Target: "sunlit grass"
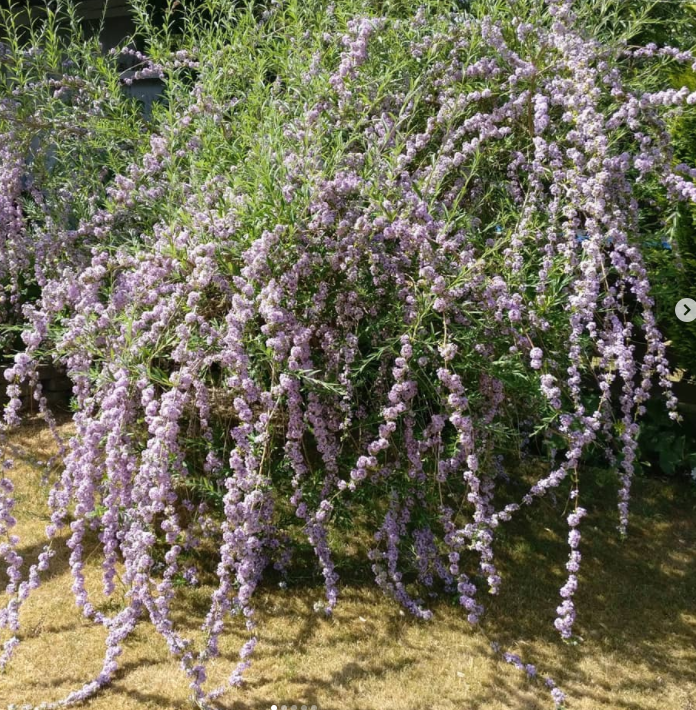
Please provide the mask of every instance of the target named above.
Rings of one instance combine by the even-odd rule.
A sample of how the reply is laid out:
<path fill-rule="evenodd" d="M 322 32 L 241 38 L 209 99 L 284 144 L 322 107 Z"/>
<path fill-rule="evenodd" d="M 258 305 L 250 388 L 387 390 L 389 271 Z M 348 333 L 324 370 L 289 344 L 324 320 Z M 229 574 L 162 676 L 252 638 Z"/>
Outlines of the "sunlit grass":
<path fill-rule="evenodd" d="M 531 709 L 551 707 L 549 696 L 540 684 L 531 683 L 490 649 L 494 640 L 554 678 L 569 696 L 569 709 L 692 710 L 696 705 L 696 491 L 685 484 L 644 479 L 637 481 L 630 538 L 621 543 L 614 527 L 615 487 L 610 476 L 596 475 L 593 488 L 582 491 L 590 515 L 583 528 L 583 572 L 577 598 L 579 613 L 577 631 L 585 641 L 575 647 L 561 644 L 552 625 L 567 552 L 562 511 L 548 502 L 542 503 L 543 513 L 513 521 L 500 539 L 499 558 L 505 582 L 499 599 L 488 599 L 488 612 L 480 629 L 470 627 L 456 603 L 443 598 L 434 605 L 435 619 L 428 624 L 411 618 L 377 590 L 355 546 L 338 555 L 338 567 L 343 573 L 342 597 L 333 619 L 327 620 L 312 610 L 322 595 L 321 576 L 300 563 L 291 570 L 287 590 L 270 581 L 258 591 L 260 643 L 245 687 L 226 696 L 223 708 L 268 710 L 272 705 L 315 704 L 322 710 Z M 58 699 L 93 677 L 100 669 L 104 634 L 69 603 L 71 581 L 66 547 L 60 544 L 51 575 L 23 610 L 23 643 L 0 685 L 0 705 Z M 189 708 L 187 681 L 150 625 L 143 624 L 128 644 L 114 685 L 86 706 L 98 710 Z M 40 470 L 30 462 L 45 459 L 55 450 L 49 432 L 37 421 L 30 421 L 12 439 L 22 453 L 13 477 L 17 485 L 21 552 L 29 562 L 39 551 L 47 518 Z M 175 621 L 195 637 L 206 610 L 208 588 L 184 589 L 174 612 Z M 234 619 L 222 645 L 224 656 L 211 666 L 212 675 L 222 680 L 246 636 Z M 95 541 L 87 566 L 88 582 L 98 591 L 101 558 Z"/>

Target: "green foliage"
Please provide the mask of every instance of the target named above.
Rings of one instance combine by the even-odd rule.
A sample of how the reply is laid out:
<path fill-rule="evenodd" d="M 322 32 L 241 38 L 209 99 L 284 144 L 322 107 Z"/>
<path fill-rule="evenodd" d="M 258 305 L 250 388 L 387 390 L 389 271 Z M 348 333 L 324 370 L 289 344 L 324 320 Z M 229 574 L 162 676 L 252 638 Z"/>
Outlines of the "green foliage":
<path fill-rule="evenodd" d="M 641 456 L 640 462 L 643 473 L 647 475 L 653 474 L 669 476 L 691 476 L 696 467 L 696 439 L 693 432 L 693 415 L 680 425 L 672 421 L 665 415 L 664 410 L 659 404 L 652 403 L 648 406 L 649 411 L 640 429 L 639 440 Z"/>

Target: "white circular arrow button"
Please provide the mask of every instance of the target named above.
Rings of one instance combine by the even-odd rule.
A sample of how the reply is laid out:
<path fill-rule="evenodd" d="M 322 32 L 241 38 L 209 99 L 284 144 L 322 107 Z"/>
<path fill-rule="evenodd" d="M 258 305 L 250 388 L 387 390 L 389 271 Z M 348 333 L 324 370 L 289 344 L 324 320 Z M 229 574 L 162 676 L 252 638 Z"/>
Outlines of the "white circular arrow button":
<path fill-rule="evenodd" d="M 685 322 L 691 322 L 696 320 L 696 300 L 689 298 L 683 298 L 675 305 L 675 314 L 680 321 Z"/>

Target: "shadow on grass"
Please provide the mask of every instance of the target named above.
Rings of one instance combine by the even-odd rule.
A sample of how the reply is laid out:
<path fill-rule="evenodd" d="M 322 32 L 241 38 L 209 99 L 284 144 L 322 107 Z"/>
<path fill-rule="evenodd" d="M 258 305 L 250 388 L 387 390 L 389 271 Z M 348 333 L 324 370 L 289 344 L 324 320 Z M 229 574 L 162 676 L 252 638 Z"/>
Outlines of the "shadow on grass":
<path fill-rule="evenodd" d="M 634 488 L 628 538 L 622 541 L 618 535 L 615 486 L 596 482 L 582 492 L 584 506 L 590 513 L 582 525 L 582 562 L 579 587 L 575 599 L 578 616 L 575 631 L 603 651 L 635 664 L 644 664 L 663 679 L 677 684 L 696 683 L 696 495 L 693 487 L 681 482 L 664 482 L 653 479 L 637 479 Z M 504 585 L 500 598 L 491 601 L 485 624 L 488 630 L 498 638 L 512 642 L 516 639 L 540 639 L 553 643 L 558 637 L 552 625 L 559 599 L 558 590 L 566 578 L 565 564 L 568 552 L 564 515 L 545 504 L 546 515 L 523 515 L 507 529 L 499 549 Z M 564 671 L 564 678 L 583 684 L 578 662 L 572 663 Z M 579 660 L 583 652 L 583 643 L 573 647 L 563 646 L 568 660 Z M 690 656 L 691 664 L 675 664 L 673 654 L 678 651 Z"/>
<path fill-rule="evenodd" d="M 463 634 L 477 633 L 480 652 L 496 662 L 487 640 L 495 640 L 505 649 L 518 650 L 520 642 L 545 649 L 543 659 L 522 657 L 525 662 L 540 662 L 562 687 L 582 688 L 583 697 L 598 707 L 639 710 L 644 706 L 618 697 L 628 683 L 632 690 L 654 691 L 655 675 L 664 683 L 696 686 L 696 491 L 686 484 L 638 478 L 635 483 L 629 537 L 621 542 L 617 531 L 616 487 L 599 476 L 582 490 L 582 503 L 590 513 L 581 526 L 583 563 L 575 602 L 579 613 L 575 631 L 588 641 L 575 646 L 562 644 L 553 626 L 568 553 L 564 510 L 543 500 L 502 528 L 496 547 L 503 585 L 500 597 L 489 597 L 481 632 L 470 632 L 465 615 L 450 597 L 434 602 L 435 622 L 443 616 Z M 341 611 L 341 622 L 330 629 L 332 643 L 343 655 L 335 670 L 313 673 L 310 663 L 303 663 L 318 635 L 326 632 L 326 623 L 311 607 L 322 596 L 322 579 L 309 546 L 302 547 L 289 572 L 287 592 L 277 590 L 278 577 L 271 573 L 256 593 L 264 628 L 258 654 L 279 666 L 290 653 L 297 655 L 297 669 L 291 681 L 302 690 L 303 703 L 316 704 L 323 710 L 344 710 L 341 695 L 360 687 L 363 682 L 393 676 L 422 662 L 424 652 L 434 663 L 440 650 L 427 631 L 414 644 L 408 630 L 428 624 L 402 615 L 396 604 L 379 607 L 385 640 L 402 647 L 398 660 L 377 657 L 361 658 L 358 641 L 375 596 L 364 547 L 335 557 L 343 588 L 352 603 Z M 467 697 L 466 710 L 486 710 L 494 699 L 505 707 L 533 710 L 550 707 L 544 690 L 522 695 L 512 667 L 509 674 L 495 674 L 495 686 L 481 687 Z M 645 680 L 614 680 L 611 675 L 589 678 L 580 661 L 589 646 L 622 663 L 649 668 L 652 675 Z M 249 684 L 255 700 L 243 701 L 232 696 L 221 705 L 230 710 L 268 710 L 279 698 L 262 699 L 270 694 L 277 680 L 265 667 Z M 126 688 L 122 682 L 144 662 L 126 662 L 117 673 L 114 691 L 126 694 L 138 702 L 164 708 L 189 707 L 145 689 Z M 175 620 L 185 626 L 197 626 L 207 611 L 204 590 L 189 590 L 174 612 Z M 67 574 L 68 553 L 62 540 L 52 564 L 51 576 Z M 452 686 L 443 689 L 443 707 L 462 707 Z M 43 545 L 31 545 L 19 551 L 28 563 L 34 562 Z M 240 646 L 247 637 L 235 621 L 228 632 Z M 284 639 L 273 629 L 274 618 L 286 629 L 292 626 L 292 639 Z M 53 624 L 47 631 L 54 634 L 78 627 Z M 73 672 L 65 673 L 65 682 L 73 682 Z M 232 654 L 224 657 L 233 665 L 237 658 Z M 152 659 L 153 666 L 163 663 Z"/>
<path fill-rule="evenodd" d="M 544 500 L 505 526 L 497 544 L 498 564 L 504 580 L 501 595 L 484 600 L 488 608 L 482 626 L 485 636 L 499 643 L 503 649 L 513 649 L 519 641 L 558 649 L 557 656 L 547 654 L 544 660 L 557 683 L 583 689 L 583 698 L 596 700 L 597 706 L 641 710 L 643 705 L 618 698 L 621 690 L 654 692 L 657 684 L 696 685 L 696 491 L 685 482 L 642 479 L 635 480 L 628 539 L 622 541 L 617 530 L 616 485 L 600 478 L 583 489 L 583 505 L 591 512 L 582 524 L 582 565 L 579 588 L 575 598 L 578 615 L 575 630 L 582 640 L 576 645 L 563 644 L 553 626 L 568 555 L 566 513 Z M 589 644 L 619 663 L 648 668 L 652 676 L 645 680 L 627 679 L 617 682 L 609 672 L 605 679 L 589 678 L 580 664 Z M 307 690 L 340 688 L 345 682 L 359 683 L 361 677 L 394 671 L 389 667 L 364 667 L 351 658 L 328 682 L 305 674 L 301 679 Z M 337 558 L 344 584 L 351 587 L 354 596 L 375 583 L 364 572 L 370 568 L 363 558 Z M 313 583 L 320 599 L 321 578 L 308 566 L 293 567 L 289 584 L 305 588 Z M 508 707 L 536 707 L 518 696 L 518 689 L 497 674 L 495 697 L 507 696 Z M 319 623 L 309 608 L 294 645 L 300 651 L 310 643 Z M 405 624 L 422 624 L 418 620 L 399 618 L 397 609 L 387 622 L 392 641 L 408 646 L 403 633 Z M 351 626 L 358 623 L 357 614 L 342 625 L 347 631 L 337 631 L 336 643 L 351 642 Z M 486 708 L 492 697 L 484 690 L 478 698 L 467 701 L 467 709 Z M 437 613 L 457 603 L 442 597 L 432 608 Z M 420 659 L 414 646 L 412 658 L 400 665 L 417 664 Z M 524 662 L 537 662 L 532 656 Z M 369 594 L 364 598 L 369 609 Z"/>

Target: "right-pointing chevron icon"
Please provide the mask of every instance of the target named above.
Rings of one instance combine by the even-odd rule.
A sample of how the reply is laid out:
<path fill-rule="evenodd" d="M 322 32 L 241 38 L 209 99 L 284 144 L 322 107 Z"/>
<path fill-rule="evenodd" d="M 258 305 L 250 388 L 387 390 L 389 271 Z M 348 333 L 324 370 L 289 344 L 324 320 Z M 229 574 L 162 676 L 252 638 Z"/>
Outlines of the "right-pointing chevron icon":
<path fill-rule="evenodd" d="M 675 305 L 675 314 L 680 321 L 685 322 L 693 322 L 696 318 L 696 300 L 689 298 L 683 298 Z"/>

